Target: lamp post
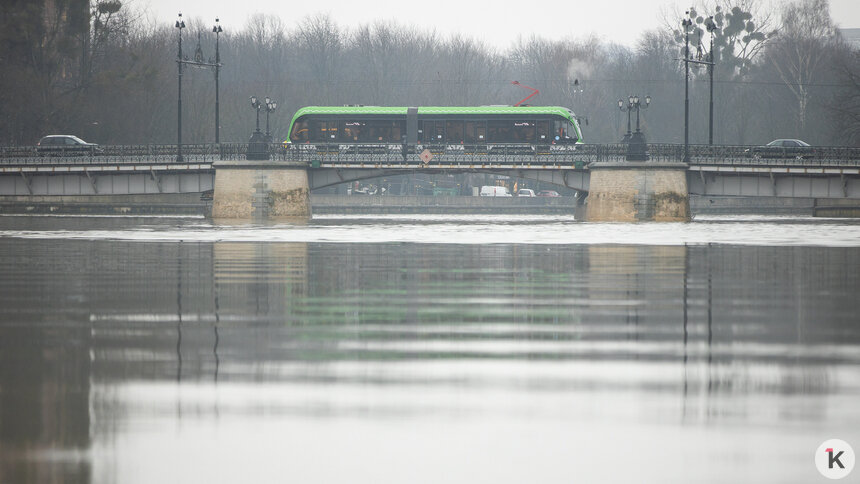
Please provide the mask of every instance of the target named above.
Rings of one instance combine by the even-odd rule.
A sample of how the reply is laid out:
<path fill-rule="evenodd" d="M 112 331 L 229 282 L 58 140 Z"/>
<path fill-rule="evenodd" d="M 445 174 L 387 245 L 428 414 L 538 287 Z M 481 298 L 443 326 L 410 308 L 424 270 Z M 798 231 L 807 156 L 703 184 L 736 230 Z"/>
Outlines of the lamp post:
<path fill-rule="evenodd" d="M 178 40 L 178 53 L 177 57 L 178 73 L 178 87 L 177 132 L 177 153 L 176 162 L 183 162 L 184 160 L 182 153 L 182 100 L 181 96 L 182 78 L 182 68 L 183 64 L 182 59 L 182 29 L 186 27 L 180 12 L 178 18 L 175 23 L 175 28 L 177 28 L 179 33 Z"/>
<path fill-rule="evenodd" d="M 580 82 L 578 78 L 576 78 L 573 83 L 571 92 L 570 93 L 573 99 L 575 107 L 580 108 L 579 103 L 581 99 L 581 96 L 584 91 L 584 86 Z"/>
<path fill-rule="evenodd" d="M 698 49 L 699 54 L 696 60 L 690 55 L 689 42 L 689 36 L 693 23 L 692 17 L 696 15 L 692 9 L 686 12 L 688 17 L 682 20 L 682 26 L 684 30 L 685 38 L 684 60 L 685 66 L 685 92 L 684 149 L 684 162 L 689 163 L 689 63 L 709 66 L 710 82 L 709 136 L 709 144 L 713 144 L 713 68 L 715 64 L 713 56 L 713 32 L 718 29 L 712 17 L 709 17 L 705 23 L 707 29 L 711 34 L 711 50 L 706 60 L 702 60 L 701 32 L 697 33 L 698 40 L 699 44 Z M 701 23 L 701 19 L 696 21 Z"/>
<path fill-rule="evenodd" d="M 259 113 L 262 107 L 262 103 L 254 96 L 250 96 L 250 101 L 251 105 L 256 111 L 256 132 L 260 132 Z"/>
<path fill-rule="evenodd" d="M 201 45 L 200 32 L 198 32 L 198 41 L 193 60 L 183 56 L 182 45 L 182 31 L 186 26 L 179 12 L 179 16 L 175 23 L 175 28 L 179 30 L 177 62 L 178 68 L 178 91 L 177 114 L 177 156 L 176 161 L 180 162 L 184 161 L 182 153 L 182 86 L 183 66 L 187 64 L 192 67 L 201 68 L 215 67 L 215 73 L 216 90 L 215 111 L 215 140 L 216 144 L 220 143 L 220 139 L 219 132 L 220 128 L 219 109 L 219 79 L 220 67 L 219 34 L 224 31 L 220 26 L 218 17 L 212 31 L 216 34 L 216 59 L 209 58 L 208 62 L 204 60 L 203 53 Z"/>
<path fill-rule="evenodd" d="M 219 22 L 219 18 L 216 17 L 216 20 L 212 32 L 216 34 L 216 39 L 215 68 L 215 143 L 220 144 L 219 132 L 220 128 L 219 115 L 219 81 L 220 67 L 219 34 L 223 32 Z"/>
<path fill-rule="evenodd" d="M 263 160 L 268 159 L 268 144 L 265 136 L 260 129 L 260 111 L 264 105 L 256 96 L 251 96 L 250 99 L 251 106 L 256 112 L 256 128 L 249 140 L 247 155 L 247 160 Z"/>
<path fill-rule="evenodd" d="M 640 133 L 640 117 L 639 113 L 640 109 L 647 109 L 650 105 L 651 99 L 650 95 L 646 95 L 645 100 L 645 104 L 643 107 L 640 103 L 638 96 L 634 96 L 634 103 L 636 108 L 637 114 L 636 133 Z M 635 137 L 635 132 L 634 135 Z"/>
<path fill-rule="evenodd" d="M 718 29 L 713 19 L 713 15 L 705 21 L 706 28 L 710 35 L 710 47 L 708 59 L 710 63 L 708 67 L 709 71 L 709 85 L 710 89 L 709 112 L 709 145 L 713 145 L 713 115 L 714 105 L 713 101 L 714 87 L 714 70 L 715 66 L 714 51 L 714 32 Z"/>
<path fill-rule="evenodd" d="M 684 132 L 684 163 L 689 163 L 689 64 L 690 60 L 689 47 L 689 30 L 693 23 L 692 19 L 686 17 L 682 22 L 685 34 L 685 48 L 684 52 L 685 74 L 685 97 Z"/>
<path fill-rule="evenodd" d="M 627 126 L 627 131 L 622 139 L 622 143 L 629 143 L 632 135 L 631 128 L 631 112 L 633 108 L 633 98 L 631 95 L 626 103 L 621 99 L 618 100 L 618 106 L 621 111 L 626 111 L 628 119 Z"/>
<path fill-rule="evenodd" d="M 640 129 L 640 110 L 649 108 L 651 100 L 651 96 L 646 96 L 644 100 L 645 102 L 643 107 L 639 95 L 631 95 L 628 98 L 627 112 L 630 117 L 630 111 L 635 109 L 637 113 L 636 124 L 636 131 L 631 134 L 628 141 L 628 149 L 626 157 L 627 161 L 648 161 L 647 145 L 644 135 Z M 628 122 L 628 133 L 630 128 Z"/>
<path fill-rule="evenodd" d="M 268 97 L 265 98 L 266 122 L 266 133 L 265 135 L 267 143 L 272 143 L 272 138 L 270 133 L 269 116 L 271 112 L 275 111 L 277 107 L 277 103 L 273 101 Z"/>

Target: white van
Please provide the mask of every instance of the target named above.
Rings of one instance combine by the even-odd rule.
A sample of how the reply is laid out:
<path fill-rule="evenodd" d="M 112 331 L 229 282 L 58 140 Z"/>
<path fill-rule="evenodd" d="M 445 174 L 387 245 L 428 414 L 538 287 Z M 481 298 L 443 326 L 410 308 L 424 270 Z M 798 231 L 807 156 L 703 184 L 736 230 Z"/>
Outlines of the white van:
<path fill-rule="evenodd" d="M 480 196 L 510 197 L 512 196 L 508 191 L 507 187 L 501 186 L 481 186 Z"/>

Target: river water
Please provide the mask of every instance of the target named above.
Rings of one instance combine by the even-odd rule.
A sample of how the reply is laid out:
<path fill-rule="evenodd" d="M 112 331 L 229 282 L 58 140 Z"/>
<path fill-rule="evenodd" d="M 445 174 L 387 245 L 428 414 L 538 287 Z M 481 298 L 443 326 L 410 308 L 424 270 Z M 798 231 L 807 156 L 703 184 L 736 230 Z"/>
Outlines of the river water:
<path fill-rule="evenodd" d="M 838 437 L 860 450 L 860 221 L 787 217 L 699 217 L 690 224 L 585 224 L 568 217 L 515 216 L 319 216 L 307 223 L 217 224 L 201 218 L 67 217 L 0 217 L 0 483 L 310 482 L 812 482 L 822 480 L 812 455 L 823 441 Z"/>

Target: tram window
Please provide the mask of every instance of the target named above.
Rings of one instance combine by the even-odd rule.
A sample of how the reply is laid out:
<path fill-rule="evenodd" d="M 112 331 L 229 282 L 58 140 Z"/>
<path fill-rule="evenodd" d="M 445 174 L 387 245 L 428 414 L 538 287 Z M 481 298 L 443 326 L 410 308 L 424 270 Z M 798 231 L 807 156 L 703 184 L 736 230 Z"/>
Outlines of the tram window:
<path fill-rule="evenodd" d="M 317 136 L 319 128 L 318 127 L 318 121 L 312 120 L 307 121 L 308 131 L 308 139 L 311 141 L 317 141 Z"/>
<path fill-rule="evenodd" d="M 448 143 L 453 144 L 464 143 L 464 125 L 463 121 L 447 121 L 446 125 L 447 141 Z"/>
<path fill-rule="evenodd" d="M 290 137 L 291 141 L 296 142 L 304 142 L 308 140 L 308 123 L 303 120 L 302 121 L 298 121 L 294 124 L 292 133 Z"/>
<path fill-rule="evenodd" d="M 310 120 L 309 123 L 309 128 L 310 140 L 316 142 L 326 142 L 328 130 L 326 121 L 322 120 Z"/>
<path fill-rule="evenodd" d="M 337 127 L 335 121 L 317 120 L 313 120 L 308 122 L 309 129 L 308 130 L 310 140 L 316 142 L 333 142 L 334 140 L 331 136 L 337 132 Z"/>
<path fill-rule="evenodd" d="M 550 142 L 550 136 L 549 121 L 545 120 L 535 122 L 537 136 L 536 141 L 540 143 L 541 142 Z"/>
<path fill-rule="evenodd" d="M 513 123 L 509 121 L 488 121 L 488 130 L 487 141 L 493 143 L 507 143 L 511 141 L 511 136 L 510 129 Z"/>
<path fill-rule="evenodd" d="M 534 122 L 524 121 L 514 121 L 512 131 L 511 129 L 512 138 L 511 142 L 526 143 L 533 143 L 535 136 L 535 127 Z"/>
<path fill-rule="evenodd" d="M 423 143 L 445 143 L 445 121 L 423 121 Z"/>
<path fill-rule="evenodd" d="M 405 127 L 405 121 L 397 121 L 388 119 L 390 120 L 381 120 L 376 122 L 378 125 L 378 131 L 375 139 L 377 142 L 390 143 L 400 143 L 404 141 L 406 132 Z"/>
<path fill-rule="evenodd" d="M 436 121 L 435 124 L 434 138 L 434 142 L 440 143 L 444 143 L 446 139 L 445 134 L 445 123 L 442 121 Z"/>
<path fill-rule="evenodd" d="M 477 122 L 476 127 L 476 141 L 479 143 L 486 143 L 487 139 L 487 126 L 485 122 Z"/>
<path fill-rule="evenodd" d="M 419 140 L 422 144 L 426 144 L 432 142 L 433 138 L 433 134 L 435 131 L 435 121 L 419 121 Z"/>
<path fill-rule="evenodd" d="M 349 142 L 357 142 L 364 141 L 368 134 L 368 133 L 363 122 L 351 120 L 346 120 L 341 122 L 341 135 L 339 139 L 340 141 Z"/>
<path fill-rule="evenodd" d="M 390 135 L 388 142 L 393 143 L 401 143 L 405 142 L 406 138 L 406 121 L 392 121 L 391 124 L 392 125 Z"/>
<path fill-rule="evenodd" d="M 366 138 L 363 141 L 379 143 L 398 142 L 400 141 L 399 127 L 397 121 L 387 120 L 370 120 L 365 123 L 367 132 Z"/>
<path fill-rule="evenodd" d="M 372 142 L 379 142 L 383 141 L 383 137 L 387 136 L 385 128 L 384 123 L 377 121 L 369 121 L 365 123 L 366 129 L 366 134 L 361 141 Z"/>
<path fill-rule="evenodd" d="M 476 132 L 477 122 L 472 121 L 464 122 L 464 139 L 465 143 L 470 144 L 476 143 L 477 137 Z"/>
<path fill-rule="evenodd" d="M 556 141 L 569 141 L 568 132 L 568 128 L 569 124 L 565 121 L 554 121 L 553 138 Z"/>
<path fill-rule="evenodd" d="M 574 126 L 573 123 L 569 122 L 567 124 L 569 136 L 572 142 L 578 142 L 579 140 L 579 136 L 577 133 L 577 131 Z"/>

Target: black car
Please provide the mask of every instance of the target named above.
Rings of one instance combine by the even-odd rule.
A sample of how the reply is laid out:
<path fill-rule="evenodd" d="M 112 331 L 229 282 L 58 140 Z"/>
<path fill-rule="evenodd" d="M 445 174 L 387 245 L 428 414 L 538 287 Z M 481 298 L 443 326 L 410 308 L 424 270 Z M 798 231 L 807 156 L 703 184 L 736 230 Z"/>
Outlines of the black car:
<path fill-rule="evenodd" d="M 813 156 L 814 150 L 812 146 L 802 140 L 792 139 L 777 139 L 764 146 L 751 148 L 747 151 L 750 156 L 754 158 L 772 158 L 801 159 Z"/>
<path fill-rule="evenodd" d="M 36 149 L 37 153 L 58 156 L 77 156 L 96 155 L 101 153 L 102 151 L 98 144 L 85 142 L 76 136 L 70 135 L 50 135 L 41 138 L 37 145 Z"/>

